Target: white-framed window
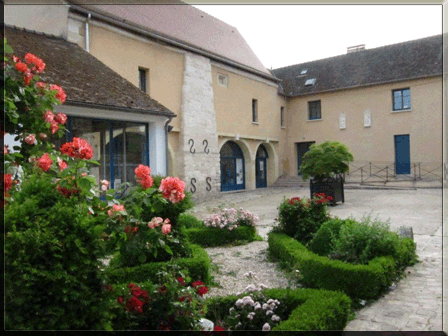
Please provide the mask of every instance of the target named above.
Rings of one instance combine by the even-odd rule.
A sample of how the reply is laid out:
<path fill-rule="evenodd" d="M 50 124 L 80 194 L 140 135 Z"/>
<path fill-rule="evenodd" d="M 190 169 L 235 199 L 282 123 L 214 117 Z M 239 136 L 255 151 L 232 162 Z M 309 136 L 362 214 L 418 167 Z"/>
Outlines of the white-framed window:
<path fill-rule="evenodd" d="M 228 76 L 223 74 L 218 74 L 217 79 L 218 79 L 218 83 L 222 86 L 227 87 L 228 85 Z"/>

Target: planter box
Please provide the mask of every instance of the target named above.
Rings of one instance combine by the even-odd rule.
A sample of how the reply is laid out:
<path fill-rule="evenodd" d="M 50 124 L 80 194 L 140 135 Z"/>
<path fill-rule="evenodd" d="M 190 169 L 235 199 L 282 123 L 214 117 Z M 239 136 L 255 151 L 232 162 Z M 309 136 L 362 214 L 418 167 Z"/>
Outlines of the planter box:
<path fill-rule="evenodd" d="M 312 178 L 310 181 L 310 195 L 311 199 L 315 193 L 323 193 L 327 196 L 333 197 L 333 201 L 329 203 L 334 206 L 338 202 L 344 203 L 344 195 L 343 180 L 342 178 L 334 180 L 321 182 L 315 181 Z"/>

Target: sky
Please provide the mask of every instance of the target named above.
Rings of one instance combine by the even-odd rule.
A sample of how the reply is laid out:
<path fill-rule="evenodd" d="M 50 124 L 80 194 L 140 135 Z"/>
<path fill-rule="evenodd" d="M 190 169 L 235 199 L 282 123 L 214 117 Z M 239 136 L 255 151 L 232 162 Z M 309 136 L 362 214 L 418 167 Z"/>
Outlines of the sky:
<path fill-rule="evenodd" d="M 346 54 L 347 47 L 364 44 L 367 49 L 418 39 L 442 33 L 442 5 L 193 5 L 197 8 L 237 28 L 241 34 L 266 68 L 273 69 L 339 55 Z"/>

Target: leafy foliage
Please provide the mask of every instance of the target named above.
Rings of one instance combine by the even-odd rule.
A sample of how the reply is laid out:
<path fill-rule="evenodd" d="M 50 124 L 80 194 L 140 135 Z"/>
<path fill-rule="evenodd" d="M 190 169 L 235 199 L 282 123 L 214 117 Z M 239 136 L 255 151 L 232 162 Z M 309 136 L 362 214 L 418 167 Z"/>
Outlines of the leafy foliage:
<path fill-rule="evenodd" d="M 304 155 L 302 159 L 302 163 L 300 167 L 300 171 L 304 180 L 309 178 L 310 176 L 314 179 L 318 181 L 328 180 L 336 176 L 334 175 L 346 173 L 349 168 L 348 163 L 353 161 L 353 155 L 351 154 L 346 146 L 338 142 L 332 141 L 326 141 L 320 144 L 315 144 L 311 145 L 309 150 Z"/>

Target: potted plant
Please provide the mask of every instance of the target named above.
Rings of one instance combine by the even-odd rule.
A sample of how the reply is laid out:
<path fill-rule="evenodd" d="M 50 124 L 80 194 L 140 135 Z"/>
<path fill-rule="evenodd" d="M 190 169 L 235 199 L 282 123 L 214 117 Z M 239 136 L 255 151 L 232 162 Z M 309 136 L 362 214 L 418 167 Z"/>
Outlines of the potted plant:
<path fill-rule="evenodd" d="M 310 177 L 310 193 L 312 198 L 315 193 L 323 193 L 327 196 L 332 196 L 331 204 L 333 205 L 340 201 L 344 202 L 344 191 L 343 187 L 344 179 L 343 175 L 349 170 L 349 162 L 353 161 L 353 156 L 345 145 L 335 141 L 326 141 L 322 143 L 311 145 L 309 151 L 304 154 L 300 168 L 301 173 L 304 180 Z"/>

